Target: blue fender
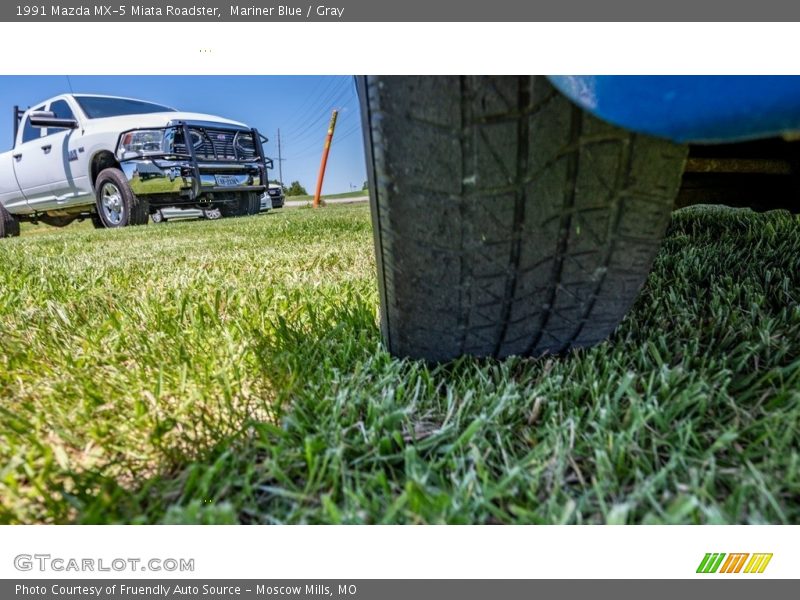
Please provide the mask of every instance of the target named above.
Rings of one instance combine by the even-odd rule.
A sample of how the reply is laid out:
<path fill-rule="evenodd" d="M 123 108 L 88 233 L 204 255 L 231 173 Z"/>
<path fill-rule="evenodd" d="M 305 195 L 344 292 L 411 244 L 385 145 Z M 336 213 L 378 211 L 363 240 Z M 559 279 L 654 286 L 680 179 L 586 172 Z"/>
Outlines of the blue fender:
<path fill-rule="evenodd" d="M 553 76 L 549 79 L 564 94 L 584 109 L 602 119 L 629 130 L 645 133 L 683 143 L 723 143 L 800 133 L 800 76 Z"/>

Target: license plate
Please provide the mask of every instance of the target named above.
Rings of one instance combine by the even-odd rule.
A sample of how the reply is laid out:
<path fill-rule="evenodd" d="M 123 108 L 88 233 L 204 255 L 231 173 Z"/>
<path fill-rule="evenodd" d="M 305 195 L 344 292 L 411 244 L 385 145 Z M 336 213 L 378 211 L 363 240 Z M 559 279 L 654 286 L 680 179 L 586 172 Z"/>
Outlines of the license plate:
<path fill-rule="evenodd" d="M 217 185 L 223 187 L 234 187 L 240 184 L 239 178 L 237 176 L 229 175 L 216 175 L 215 177 Z"/>

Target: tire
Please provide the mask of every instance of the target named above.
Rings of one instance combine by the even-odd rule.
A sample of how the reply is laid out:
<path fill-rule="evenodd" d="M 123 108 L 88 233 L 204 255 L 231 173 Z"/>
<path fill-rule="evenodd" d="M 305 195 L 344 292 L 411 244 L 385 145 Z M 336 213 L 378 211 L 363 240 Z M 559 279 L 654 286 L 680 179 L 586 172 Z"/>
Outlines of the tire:
<path fill-rule="evenodd" d="M 16 237 L 20 235 L 20 223 L 18 219 L 8 212 L 4 206 L 0 205 L 0 239 L 8 237 Z"/>
<path fill-rule="evenodd" d="M 252 192 L 240 193 L 234 201 L 226 202 L 219 206 L 220 212 L 222 217 L 238 217 L 254 215 L 260 213 L 260 205 L 259 194 Z"/>
<path fill-rule="evenodd" d="M 116 228 L 128 226 L 145 225 L 149 222 L 149 205 L 148 201 L 133 194 L 126 178 L 122 171 L 116 168 L 107 168 L 100 172 L 95 182 L 97 215 L 102 226 L 106 228 Z"/>
<path fill-rule="evenodd" d="M 156 210 L 155 212 L 150 215 L 151 221 L 155 224 L 166 222 L 167 221 L 166 217 L 165 219 L 161 210 Z"/>
<path fill-rule="evenodd" d="M 645 279 L 662 240 L 681 178 L 687 148 L 619 129 L 588 115 L 555 90 L 544 77 L 361 77 L 359 87 L 367 157 L 380 292 L 382 332 L 391 354 L 439 362 L 465 355 L 484 357 L 533 356 L 557 353 L 603 341 L 626 315 Z"/>
<path fill-rule="evenodd" d="M 213 208 L 211 209 L 205 209 L 203 212 L 204 218 L 208 220 L 217 220 L 222 218 L 222 211 L 218 208 Z"/>

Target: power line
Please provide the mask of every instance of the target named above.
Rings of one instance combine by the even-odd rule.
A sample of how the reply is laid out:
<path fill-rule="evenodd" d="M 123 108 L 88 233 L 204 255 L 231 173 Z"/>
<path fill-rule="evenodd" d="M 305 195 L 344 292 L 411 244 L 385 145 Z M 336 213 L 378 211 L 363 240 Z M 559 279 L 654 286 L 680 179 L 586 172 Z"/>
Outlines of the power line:
<path fill-rule="evenodd" d="M 296 134 L 300 131 L 304 131 L 307 127 L 307 119 L 322 112 L 324 117 L 324 107 L 329 104 L 330 100 L 340 94 L 346 82 L 342 80 L 333 79 L 328 87 L 314 99 L 305 112 L 302 117 L 298 117 L 299 124 L 293 128 L 285 129 L 286 135 L 291 136 Z"/>
<path fill-rule="evenodd" d="M 289 145 L 295 148 L 301 147 L 307 142 L 313 140 L 313 144 L 319 140 L 318 133 L 323 123 L 321 119 L 310 124 L 307 131 L 297 135 L 291 139 Z M 347 118 L 352 110 L 350 102 L 342 103 L 346 98 L 348 92 L 344 92 L 329 105 L 331 109 L 335 108 L 343 112 L 343 118 Z"/>
<path fill-rule="evenodd" d="M 293 140 L 288 146 L 291 152 L 295 154 L 302 154 L 313 148 L 317 147 L 321 140 L 319 134 L 319 130 L 322 126 L 321 124 L 318 128 L 302 138 Z M 340 112 L 345 115 L 338 120 L 348 126 L 350 122 L 349 117 L 345 112 Z M 342 107 L 341 111 L 345 111 L 346 109 Z"/>
<path fill-rule="evenodd" d="M 317 140 L 318 127 L 321 127 L 327 118 L 328 110 L 335 109 L 347 110 L 352 92 L 346 80 L 342 80 L 339 86 L 333 89 L 326 95 L 320 98 L 311 109 L 317 116 L 308 120 L 302 125 L 288 132 L 284 127 L 284 140 L 288 141 L 288 146 L 295 146 L 300 145 L 311 139 Z"/>
<path fill-rule="evenodd" d="M 361 122 L 353 78 L 333 77 L 324 84 L 316 85 L 314 94 L 309 94 L 295 112 L 297 116 L 289 122 L 290 127 L 282 127 L 279 131 L 278 142 L 279 166 L 286 160 L 289 170 L 298 161 L 318 156 L 324 151 L 324 137 L 320 134 L 333 108 L 341 111 L 337 131 L 331 143 L 331 147 L 338 146 L 357 132 L 361 133 Z M 284 158 L 287 147 L 289 151 L 289 157 Z M 343 130 L 342 125 L 349 126 Z"/>
<path fill-rule="evenodd" d="M 305 115 L 303 111 L 312 106 L 315 100 L 326 94 L 335 83 L 337 79 L 334 77 L 327 79 L 321 77 L 313 91 L 306 95 L 304 100 L 296 109 L 294 119 L 288 122 L 289 129 L 296 123 L 300 123 L 300 127 L 305 121 Z"/>
<path fill-rule="evenodd" d="M 346 139 L 356 132 L 361 130 L 361 125 L 360 122 L 333 139 L 332 146 L 337 146 L 342 140 Z M 314 156 L 319 153 L 315 150 L 304 154 L 286 158 L 287 161 L 296 161 Z"/>
<path fill-rule="evenodd" d="M 321 118 L 309 122 L 305 130 L 300 133 L 293 136 L 284 136 L 284 143 L 287 148 L 295 149 L 304 147 L 310 142 L 315 143 L 321 139 L 320 132 L 325 126 L 326 122 L 325 118 Z M 338 109 L 341 110 L 347 110 L 347 107 L 340 104 L 330 103 L 328 110 Z"/>
<path fill-rule="evenodd" d="M 334 85 L 329 88 L 328 89 L 325 94 L 320 94 L 317 100 L 317 104 L 312 106 L 308 111 L 313 115 L 325 109 L 326 105 L 330 103 L 331 99 L 340 94 L 346 86 L 346 82 L 343 80 L 337 80 Z"/>
<path fill-rule="evenodd" d="M 362 131 L 361 123 L 360 122 L 355 125 L 349 130 L 338 137 L 334 142 L 335 143 L 341 142 L 344 138 L 345 139 L 354 133 Z"/>
<path fill-rule="evenodd" d="M 302 155 L 306 153 L 311 150 L 314 150 L 319 147 L 319 144 L 321 140 L 316 134 L 316 132 L 309 140 L 311 143 L 302 144 L 296 143 L 292 146 L 292 150 L 295 155 Z M 340 122 L 344 122 L 345 124 L 349 124 L 349 120 L 345 117 L 340 118 Z"/>
<path fill-rule="evenodd" d="M 296 128 L 293 132 L 285 134 L 287 138 L 302 139 L 310 132 L 314 130 L 315 126 L 326 121 L 328 117 L 327 113 L 330 107 L 334 106 L 345 97 L 346 90 L 341 86 L 335 90 L 333 94 L 329 94 L 326 98 L 319 101 L 316 105 L 317 117 L 299 128 Z"/>

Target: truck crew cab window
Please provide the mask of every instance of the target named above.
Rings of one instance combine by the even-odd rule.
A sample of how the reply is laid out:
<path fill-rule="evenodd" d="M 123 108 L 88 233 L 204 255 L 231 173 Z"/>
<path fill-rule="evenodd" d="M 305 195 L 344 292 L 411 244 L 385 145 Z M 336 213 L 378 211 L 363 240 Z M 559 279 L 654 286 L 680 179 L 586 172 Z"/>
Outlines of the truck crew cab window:
<path fill-rule="evenodd" d="M 56 119 L 74 119 L 74 115 L 73 112 L 65 100 L 58 100 L 51 103 L 50 106 L 49 111 L 54 113 Z M 67 128 L 58 128 L 48 127 L 46 135 L 51 135 L 65 130 Z"/>
<path fill-rule="evenodd" d="M 23 128 L 22 143 L 25 143 L 36 139 L 41 136 L 41 129 L 33 127 L 30 123 L 30 117 L 26 117 Z M 34 110 L 42 110 L 40 108 Z"/>

